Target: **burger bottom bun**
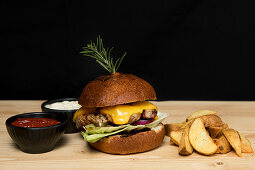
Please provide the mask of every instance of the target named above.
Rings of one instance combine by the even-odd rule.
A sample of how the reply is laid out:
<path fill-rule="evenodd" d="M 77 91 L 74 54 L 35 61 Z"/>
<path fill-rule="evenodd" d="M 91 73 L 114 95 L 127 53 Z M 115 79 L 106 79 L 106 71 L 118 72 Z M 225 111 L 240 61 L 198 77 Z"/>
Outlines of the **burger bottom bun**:
<path fill-rule="evenodd" d="M 165 134 L 165 130 L 164 125 L 160 123 L 158 126 L 148 131 L 139 132 L 135 134 L 131 135 L 117 135 L 111 136 L 107 138 L 103 138 L 100 140 L 94 143 L 89 143 L 89 145 L 98 150 L 106 153 L 115 154 L 129 154 L 143 152 L 151 150 L 159 146 L 160 146 L 163 141 Z"/>

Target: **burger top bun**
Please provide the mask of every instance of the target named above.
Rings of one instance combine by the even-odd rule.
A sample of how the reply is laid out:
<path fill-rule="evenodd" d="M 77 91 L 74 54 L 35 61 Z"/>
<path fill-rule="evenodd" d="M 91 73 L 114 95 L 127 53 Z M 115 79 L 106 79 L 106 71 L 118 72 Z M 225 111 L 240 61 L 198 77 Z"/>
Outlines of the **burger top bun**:
<path fill-rule="evenodd" d="M 113 74 L 101 76 L 90 82 L 86 85 L 79 99 L 79 104 L 84 107 L 102 107 L 111 106 L 139 101 L 152 100 L 156 100 L 156 94 L 154 88 L 146 81 L 134 75 L 130 74 L 118 73 Z"/>

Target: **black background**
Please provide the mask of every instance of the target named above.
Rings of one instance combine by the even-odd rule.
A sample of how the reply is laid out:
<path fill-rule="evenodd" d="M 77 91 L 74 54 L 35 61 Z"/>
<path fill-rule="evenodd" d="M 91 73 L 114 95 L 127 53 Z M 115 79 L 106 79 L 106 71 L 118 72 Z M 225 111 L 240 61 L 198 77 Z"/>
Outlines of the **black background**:
<path fill-rule="evenodd" d="M 2 28 L 1 39 L 3 43 L 1 54 L 1 72 L 0 99 L 50 99 L 66 97 L 78 97 L 86 83 L 100 75 L 107 74 L 94 60 L 80 55 L 81 48 L 99 35 L 103 38 L 105 47 L 115 47 L 113 54 L 117 58 L 127 51 L 127 55 L 120 66 L 119 72 L 133 73 L 151 83 L 157 92 L 159 100 L 255 100 L 254 65 L 253 59 L 255 55 L 255 1 L 251 0 L 243 1 L 233 0 L 197 1 L 193 0 L 125 1 L 70 1 L 53 0 L 48 2 L 46 1 L 20 2 L 6 1 L 1 3 Z"/>

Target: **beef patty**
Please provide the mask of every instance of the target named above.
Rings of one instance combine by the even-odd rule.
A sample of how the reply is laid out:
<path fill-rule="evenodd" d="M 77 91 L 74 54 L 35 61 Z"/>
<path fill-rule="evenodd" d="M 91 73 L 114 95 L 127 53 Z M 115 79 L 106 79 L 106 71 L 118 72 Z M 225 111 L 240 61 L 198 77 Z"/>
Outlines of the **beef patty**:
<path fill-rule="evenodd" d="M 76 119 L 76 125 L 78 129 L 83 130 L 84 130 L 83 126 L 85 126 L 89 124 L 93 124 L 97 126 L 102 127 L 107 125 L 113 123 L 113 121 L 110 115 L 103 114 L 99 112 L 96 113 L 88 114 L 78 116 Z M 140 118 L 141 117 L 144 119 L 154 119 L 157 115 L 157 110 L 144 110 L 142 113 L 142 114 L 137 113 L 130 116 L 128 123 L 131 124 L 134 122 L 138 121 Z"/>

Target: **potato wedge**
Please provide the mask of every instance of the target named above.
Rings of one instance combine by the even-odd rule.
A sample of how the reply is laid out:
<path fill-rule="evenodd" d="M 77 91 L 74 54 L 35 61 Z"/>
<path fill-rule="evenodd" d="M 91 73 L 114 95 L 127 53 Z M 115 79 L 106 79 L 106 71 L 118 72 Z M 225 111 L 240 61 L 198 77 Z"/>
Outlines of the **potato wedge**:
<path fill-rule="evenodd" d="M 176 145 L 171 139 L 170 140 L 170 145 Z"/>
<path fill-rule="evenodd" d="M 211 137 L 209 135 L 205 128 L 204 124 L 200 118 L 196 118 L 198 119 L 195 119 L 190 128 L 189 135 L 189 139 L 191 144 L 196 151 L 200 153 L 205 155 L 209 155 L 214 154 L 217 150 L 218 147 L 217 146 L 213 141 Z"/>
<path fill-rule="evenodd" d="M 181 140 L 182 134 L 184 131 L 184 129 L 180 129 L 176 131 L 171 131 L 170 134 L 170 140 L 175 144 L 179 146 Z"/>
<path fill-rule="evenodd" d="M 182 135 L 179 146 L 179 154 L 182 155 L 189 155 L 193 153 L 193 148 L 190 143 L 188 135 L 189 133 L 189 126 L 186 126 L 186 127 L 183 132 Z"/>
<path fill-rule="evenodd" d="M 227 127 L 228 129 L 228 125 L 226 124 L 223 125 L 218 127 L 211 126 L 210 125 L 208 129 L 210 133 L 211 138 L 215 138 L 219 137 L 223 135 L 222 132 L 222 130 L 226 129 Z"/>
<path fill-rule="evenodd" d="M 230 144 L 227 140 L 225 136 L 223 135 L 221 136 L 217 139 L 213 139 L 213 140 L 217 146 L 218 147 L 216 153 L 224 154 L 229 152 L 233 149 L 232 148 Z"/>
<path fill-rule="evenodd" d="M 242 156 L 241 147 L 241 141 L 239 135 L 237 131 L 233 129 L 231 129 L 227 128 L 229 129 L 224 129 L 223 132 L 224 135 L 227 139 L 230 144 L 236 152 L 236 154 L 240 157 Z"/>
<path fill-rule="evenodd" d="M 172 131 L 176 131 L 181 129 L 182 127 L 186 122 L 185 123 L 181 123 L 167 124 L 163 125 L 165 126 L 166 133 L 167 134 L 165 135 L 170 137 L 170 132 Z"/>
<path fill-rule="evenodd" d="M 219 116 L 215 115 L 211 115 L 213 114 L 209 115 L 205 115 L 200 117 L 203 122 L 205 127 L 207 128 L 208 127 L 216 127 L 223 126 L 224 124 L 224 123 Z"/>
<path fill-rule="evenodd" d="M 254 152 L 250 142 L 244 135 L 239 132 L 238 132 L 240 137 L 241 143 L 241 152 L 244 153 L 253 153 Z"/>
<path fill-rule="evenodd" d="M 190 127 L 194 120 L 195 119 L 192 119 L 184 123 L 181 127 L 182 128 L 186 128 L 186 126 L 189 126 Z"/>
<path fill-rule="evenodd" d="M 208 110 L 200 110 L 195 112 L 194 112 L 189 115 L 186 120 L 186 121 L 200 117 L 206 115 L 216 114 L 217 112 L 216 111 Z"/>

